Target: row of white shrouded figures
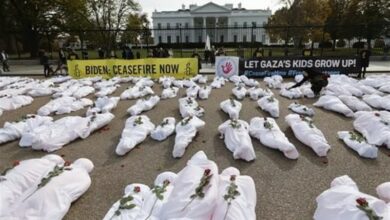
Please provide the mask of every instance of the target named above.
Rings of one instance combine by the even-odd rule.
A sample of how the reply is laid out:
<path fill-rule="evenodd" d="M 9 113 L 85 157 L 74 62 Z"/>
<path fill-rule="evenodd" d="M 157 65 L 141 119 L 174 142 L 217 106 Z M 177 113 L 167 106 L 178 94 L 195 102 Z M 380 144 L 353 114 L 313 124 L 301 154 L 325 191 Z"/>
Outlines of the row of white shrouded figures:
<path fill-rule="evenodd" d="M 172 172 L 163 172 L 157 176 L 151 189 L 146 184 L 134 183 L 125 187 L 124 196 L 113 204 L 103 219 L 124 219 L 128 220 L 153 219 L 178 219 L 253 220 L 257 219 L 255 210 L 257 202 L 255 184 L 251 177 L 242 175 L 236 168 L 230 167 L 224 170 L 219 175 L 218 166 L 201 151 L 193 156 L 187 163 L 186 167 L 176 174 Z M 83 158 L 77 160 L 73 163 L 66 162 L 60 157 L 56 155 L 48 155 L 41 158 L 14 162 L 7 172 L 0 177 L 0 219 L 36 219 L 53 220 L 62 219 L 71 207 L 71 203 L 83 195 L 91 185 L 89 174 L 93 169 L 93 164 L 90 160 Z M 379 185 L 376 190 L 379 198 L 360 192 L 355 182 L 347 176 L 341 176 L 333 180 L 330 188 L 317 197 L 317 208 L 314 214 L 314 220 L 364 220 L 368 219 L 367 213 L 358 207 L 358 201 L 365 200 L 367 210 L 384 220 L 390 219 L 390 181 Z"/>

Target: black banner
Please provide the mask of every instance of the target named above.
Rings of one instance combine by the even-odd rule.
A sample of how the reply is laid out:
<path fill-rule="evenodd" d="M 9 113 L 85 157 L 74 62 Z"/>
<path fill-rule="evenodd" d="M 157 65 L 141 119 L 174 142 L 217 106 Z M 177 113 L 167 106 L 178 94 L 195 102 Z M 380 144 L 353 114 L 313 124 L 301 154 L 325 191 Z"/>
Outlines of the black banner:
<path fill-rule="evenodd" d="M 331 75 L 338 74 L 359 73 L 361 69 L 361 64 L 360 60 L 356 57 L 267 57 L 259 59 L 245 59 L 240 62 L 240 75 L 245 75 L 248 77 L 256 78 L 257 77 L 265 77 L 275 75 L 280 75 L 284 77 L 294 77 L 295 75 L 302 74 L 304 68 L 313 68 L 322 72 L 327 73 Z"/>

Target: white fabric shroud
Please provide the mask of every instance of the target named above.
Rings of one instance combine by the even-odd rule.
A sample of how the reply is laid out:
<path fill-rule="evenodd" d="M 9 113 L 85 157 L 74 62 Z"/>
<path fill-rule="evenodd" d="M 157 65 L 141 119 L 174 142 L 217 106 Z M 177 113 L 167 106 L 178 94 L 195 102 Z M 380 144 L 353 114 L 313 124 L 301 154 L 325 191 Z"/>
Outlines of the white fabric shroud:
<path fill-rule="evenodd" d="M 186 89 L 186 93 L 187 97 L 192 97 L 196 98 L 198 95 L 198 94 L 200 87 L 198 85 L 194 85 Z"/>
<path fill-rule="evenodd" d="M 261 98 L 260 98 L 257 103 L 258 103 L 259 107 L 264 111 L 268 112 L 272 117 L 279 117 L 279 102 L 275 97 L 271 96 L 265 96 Z"/>
<path fill-rule="evenodd" d="M 313 104 L 314 106 L 318 107 L 322 107 L 325 109 L 336 112 L 342 114 L 347 117 L 353 117 L 353 111 L 344 104 L 339 98 L 335 96 L 325 95 L 326 96 L 321 96 L 318 101 Z"/>
<path fill-rule="evenodd" d="M 0 100 L 0 109 L 5 110 L 3 111 L 8 111 L 17 109 L 30 104 L 33 102 L 33 98 L 29 96 L 21 95 L 17 95 L 15 96 L 11 96 L 1 97 Z"/>
<path fill-rule="evenodd" d="M 93 163 L 88 159 L 82 158 L 77 160 L 71 165 L 69 170 L 66 170 L 59 175 L 51 178 L 51 180 L 44 186 L 36 191 L 29 197 L 20 203 L 11 215 L 19 219 L 30 219 L 53 220 L 61 220 L 66 214 L 70 208 L 72 203 L 83 195 L 87 191 L 91 184 L 91 179 L 89 175 L 93 168 Z"/>
<path fill-rule="evenodd" d="M 185 152 L 186 149 L 196 135 L 198 130 L 205 126 L 205 122 L 195 116 L 188 116 L 178 123 L 177 124 L 175 129 L 176 133 L 175 142 L 173 149 L 173 157 L 175 158 L 179 158 L 183 156 Z"/>
<path fill-rule="evenodd" d="M 31 147 L 35 150 L 43 150 L 49 152 L 51 152 L 59 149 L 78 138 L 85 139 L 92 133 L 96 130 L 101 128 L 111 122 L 114 117 L 114 115 L 110 113 L 105 113 L 101 114 L 95 114 L 87 117 L 71 116 L 64 117 L 52 123 L 42 125 L 28 132 L 23 132 L 21 139 L 18 146 L 25 147 Z"/>
<path fill-rule="evenodd" d="M 159 83 L 162 84 L 163 88 L 166 89 L 171 87 L 175 78 L 171 77 L 160 77 L 159 79 Z"/>
<path fill-rule="evenodd" d="M 171 87 L 163 89 L 161 96 L 161 99 L 168 99 L 176 97 L 178 93 L 179 89 L 178 87 Z"/>
<path fill-rule="evenodd" d="M 84 107 L 93 105 L 93 102 L 89 99 L 86 98 L 78 99 L 69 96 L 65 96 L 65 97 L 58 98 L 50 101 L 46 104 L 40 108 L 38 110 L 38 115 L 45 116 L 52 114 L 50 113 L 60 114 L 71 113 L 69 112 L 77 111 L 84 108 Z"/>
<path fill-rule="evenodd" d="M 292 103 L 287 107 L 295 113 L 309 116 L 314 116 L 315 113 L 313 109 L 295 102 L 293 103 Z"/>
<path fill-rule="evenodd" d="M 256 220 L 256 215 L 255 211 L 256 203 L 256 193 L 255 184 L 252 178 L 249 176 L 240 175 L 240 172 L 236 168 L 230 167 L 222 171 L 222 172 L 219 176 L 219 190 L 218 197 L 215 210 L 211 220 L 219 220 L 223 219 L 228 220 L 237 220 L 241 219 L 250 220 Z M 228 202 L 224 199 L 224 195 L 228 195 L 228 190 L 231 184 L 233 179 L 239 193 L 231 202 L 230 206 L 228 206 Z"/>
<path fill-rule="evenodd" d="M 163 172 L 157 176 L 154 182 L 154 187 L 163 187 L 164 183 L 167 184 L 165 188 L 165 192 L 161 193 L 162 198 L 158 198 L 155 193 L 153 193 L 154 188 L 151 189 L 151 193 L 150 193 L 146 195 L 142 206 L 141 209 L 142 210 L 138 215 L 136 219 L 141 219 L 143 220 L 149 218 L 148 220 L 159 220 L 160 218 L 160 214 L 162 206 L 167 202 L 174 187 L 176 178 L 177 178 L 177 174 L 170 172 Z"/>
<path fill-rule="evenodd" d="M 328 150 L 330 150 L 330 146 L 324 136 L 322 132 L 312 123 L 312 119 L 308 117 L 301 116 L 297 114 L 290 114 L 285 117 L 285 120 L 292 129 L 296 138 L 303 143 L 308 146 L 312 148 L 313 150 L 318 156 L 323 157 L 327 155 Z"/>
<path fill-rule="evenodd" d="M 231 98 L 220 103 L 220 108 L 226 113 L 230 115 L 228 116 L 232 119 L 237 119 L 239 118 L 239 114 L 241 110 L 242 106 L 242 104 L 238 101 Z"/>
<path fill-rule="evenodd" d="M 226 146 L 233 154 L 233 159 L 242 159 L 246 161 L 251 161 L 256 159 L 256 155 L 254 151 L 253 146 L 251 139 L 249 135 L 249 127 L 248 123 L 242 120 L 228 120 L 222 124 L 218 128 L 218 130 L 224 140 Z"/>
<path fill-rule="evenodd" d="M 246 76 L 245 75 L 241 75 L 240 77 L 242 82 L 247 86 L 250 87 L 255 87 L 259 85 L 259 82 L 254 79 L 250 79 Z"/>
<path fill-rule="evenodd" d="M 249 132 L 251 136 L 257 139 L 264 145 L 270 148 L 275 149 L 282 151 L 285 156 L 290 159 L 296 159 L 299 157 L 299 153 L 293 144 L 289 142 L 289 141 L 285 135 L 280 129 L 276 122 L 273 118 L 267 118 L 253 117 L 250 122 Z"/>
<path fill-rule="evenodd" d="M 147 87 L 139 86 L 133 86 L 135 87 L 131 87 L 124 91 L 122 93 L 120 96 L 121 100 L 128 99 L 135 99 L 143 97 L 147 95 L 153 95 L 154 93 L 152 89 L 150 87 L 146 86 Z"/>
<path fill-rule="evenodd" d="M 73 93 L 72 96 L 79 99 L 95 92 L 95 89 L 93 87 L 89 86 L 82 86 Z"/>
<path fill-rule="evenodd" d="M 200 87 L 198 95 L 200 99 L 204 100 L 208 99 L 208 98 L 210 94 L 212 89 L 211 86 L 205 86 L 207 85 L 203 86 Z"/>
<path fill-rule="evenodd" d="M 375 94 L 371 94 L 373 95 L 364 95 L 363 97 L 363 101 L 367 103 L 369 105 L 374 108 L 380 109 L 384 109 L 390 111 L 390 95 L 382 96 Z"/>
<path fill-rule="evenodd" d="M 151 109 L 155 107 L 160 100 L 160 97 L 156 95 L 154 96 L 148 97 L 139 99 L 134 105 L 127 109 L 127 112 L 132 115 L 132 116 L 137 115 L 145 111 L 151 110 Z"/>
<path fill-rule="evenodd" d="M 208 159 L 204 152 L 202 151 L 197 153 L 187 162 L 187 166 L 179 172 L 175 180 L 175 185 L 166 203 L 161 208 L 160 215 L 160 219 L 183 219 L 200 220 L 211 219 L 218 197 L 218 187 L 219 183 L 218 168 L 214 162 Z M 208 185 L 203 188 L 204 197 L 191 199 L 191 195 L 195 194 L 195 190 L 199 185 L 201 179 L 207 170 L 209 170 L 209 175 L 212 175 Z"/>
<path fill-rule="evenodd" d="M 332 182 L 330 188 L 319 195 L 316 199 L 317 204 L 317 208 L 314 214 L 314 220 L 368 220 L 366 213 L 357 207 L 358 204 L 356 200 L 360 198 L 364 198 L 368 203 L 369 207 L 374 210 L 377 215 L 383 217 L 383 220 L 390 220 L 390 204 L 386 204 L 386 202 L 370 195 L 360 192 L 356 184 L 350 177 L 345 175 L 335 178 Z"/>
<path fill-rule="evenodd" d="M 94 114 L 100 113 L 104 113 L 111 112 L 117 105 L 120 99 L 119 97 L 110 97 L 104 96 L 106 97 L 99 97 L 95 102 L 93 107 L 88 109 L 86 115 L 88 116 Z"/>
<path fill-rule="evenodd" d="M 124 130 L 122 132 L 121 138 L 119 143 L 116 148 L 116 153 L 121 156 L 124 155 L 131 150 L 137 145 L 145 140 L 146 138 L 155 127 L 155 126 L 146 115 L 141 115 L 139 116 L 133 116 L 127 119 L 126 121 Z"/>
<path fill-rule="evenodd" d="M 377 185 L 376 192 L 380 199 L 384 200 L 389 206 L 390 202 L 390 182 L 387 182 L 383 183 L 378 186 Z"/>
<path fill-rule="evenodd" d="M 222 77 L 215 77 L 213 81 L 210 85 L 213 89 L 218 89 L 225 85 L 225 79 Z"/>
<path fill-rule="evenodd" d="M 22 134 L 25 132 L 29 132 L 42 125 L 48 124 L 52 124 L 53 119 L 52 117 L 35 115 L 27 115 L 26 118 L 18 122 L 6 122 L 3 127 L 3 128 L 0 129 L 0 144 L 1 144 L 21 138 Z"/>
<path fill-rule="evenodd" d="M 372 111 L 372 108 L 364 102 L 359 99 L 358 98 L 354 96 L 340 95 L 338 98 L 347 106 L 353 111 L 355 112 L 358 111 Z"/>
<path fill-rule="evenodd" d="M 366 139 L 368 143 L 373 145 L 380 146 L 385 145 L 390 150 L 390 112 L 386 111 L 380 111 L 370 112 L 360 111 L 355 114 L 355 119 L 353 123 L 354 129 L 361 133 Z"/>
<path fill-rule="evenodd" d="M 272 89 L 280 89 L 282 85 L 283 79 L 283 77 L 279 75 L 275 75 L 271 77 L 266 77 L 262 80 L 265 82 L 266 82 L 267 86 Z"/>
<path fill-rule="evenodd" d="M 110 86 L 101 88 L 98 92 L 95 93 L 95 96 L 98 97 L 102 97 L 110 95 L 116 91 L 120 86 L 121 85 L 113 85 L 115 86 Z"/>
<path fill-rule="evenodd" d="M 366 140 L 353 140 L 352 136 L 353 137 L 360 134 L 356 134 L 355 132 L 344 131 L 340 131 L 336 133 L 340 139 L 350 148 L 357 152 L 361 157 L 370 158 L 377 158 L 378 148 L 373 145 L 367 143 Z"/>
<path fill-rule="evenodd" d="M 40 182 L 42 178 L 56 166 L 61 166 L 64 164 L 64 160 L 59 156 L 53 154 L 49 154 L 41 158 L 31 159 L 20 161 L 18 165 L 9 170 L 4 176 L 0 176 L 0 219 L 5 216 L 8 215 L 11 209 L 10 208 L 19 200 L 22 195 L 32 188 L 37 186 Z"/>
<path fill-rule="evenodd" d="M 175 126 L 176 122 L 175 118 L 171 117 L 165 117 L 161 123 L 151 132 L 151 138 L 158 141 L 162 141 L 166 139 L 171 135 L 173 134 L 175 130 Z"/>
<path fill-rule="evenodd" d="M 121 198 L 132 198 L 132 200 L 127 202 L 121 205 L 134 205 L 134 207 L 130 209 L 119 208 L 121 199 L 114 203 L 103 219 L 104 220 L 139 220 L 138 216 L 142 214 L 143 210 L 141 209 L 144 204 L 145 200 L 151 193 L 150 188 L 143 184 L 134 183 L 136 184 L 131 184 L 125 187 L 124 196 Z"/>
<path fill-rule="evenodd" d="M 200 117 L 204 115 L 204 110 L 203 108 L 199 106 L 198 102 L 192 97 L 184 97 L 179 99 L 179 109 L 180 113 L 183 118 L 190 116 L 195 116 Z"/>
<path fill-rule="evenodd" d="M 238 99 L 240 100 L 245 98 L 246 94 L 247 94 L 247 90 L 243 85 L 239 85 L 239 86 L 234 87 L 232 90 L 233 95 Z"/>

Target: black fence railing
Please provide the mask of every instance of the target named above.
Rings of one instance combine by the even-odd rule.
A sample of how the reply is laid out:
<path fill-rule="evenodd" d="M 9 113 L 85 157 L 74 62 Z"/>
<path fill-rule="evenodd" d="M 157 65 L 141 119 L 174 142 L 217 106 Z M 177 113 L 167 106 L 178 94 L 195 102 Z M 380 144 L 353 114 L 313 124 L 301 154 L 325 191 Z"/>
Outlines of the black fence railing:
<path fill-rule="evenodd" d="M 248 27 L 218 27 L 207 23 L 206 27 L 182 27 L 146 29 L 131 29 L 103 30 L 99 29 L 73 30 L 43 30 L 34 32 L 32 37 L 26 37 L 25 32 L 11 31 L 0 34 L 0 48 L 7 50 L 11 59 L 25 59 L 31 57 L 36 57 L 45 50 L 53 59 L 57 59 L 59 49 L 74 50 L 81 56 L 90 59 L 99 58 L 98 50 L 103 51 L 105 57 L 115 56 L 121 57 L 122 49 L 126 46 L 131 47 L 135 56 L 144 57 L 150 56 L 154 48 L 165 48 L 170 50 L 174 57 L 190 57 L 195 50 L 203 56 L 207 40 L 216 49 L 223 47 L 226 54 L 248 58 L 253 56 L 254 52 L 259 48 L 263 56 L 301 56 L 304 50 L 310 50 L 310 55 L 317 56 L 356 55 L 364 47 L 367 37 L 371 38 L 372 56 L 384 56 L 389 52 L 390 42 L 390 28 L 385 28 L 383 32 L 375 37 L 370 35 L 375 26 L 368 27 L 364 25 L 346 26 L 283 26 L 261 27 L 252 26 Z M 332 36 L 340 36 L 333 40 Z"/>

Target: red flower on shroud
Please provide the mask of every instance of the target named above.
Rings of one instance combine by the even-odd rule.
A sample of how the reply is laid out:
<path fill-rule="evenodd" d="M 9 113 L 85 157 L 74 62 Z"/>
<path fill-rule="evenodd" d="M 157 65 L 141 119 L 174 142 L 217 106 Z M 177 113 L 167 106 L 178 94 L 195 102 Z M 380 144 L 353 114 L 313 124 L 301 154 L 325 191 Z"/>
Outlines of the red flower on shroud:
<path fill-rule="evenodd" d="M 209 175 L 211 171 L 210 169 L 206 169 L 204 173 L 205 176 L 209 176 Z"/>
<path fill-rule="evenodd" d="M 65 160 L 64 166 L 69 166 L 73 163 L 72 162 L 67 160 L 66 162 Z"/>
<path fill-rule="evenodd" d="M 364 207 L 368 207 L 368 203 L 365 198 L 360 198 L 356 199 L 356 201 L 360 206 Z"/>
<path fill-rule="evenodd" d="M 14 162 L 13 160 L 13 165 L 14 167 L 19 165 L 20 163 L 20 161 L 19 160 L 15 160 Z"/>
<path fill-rule="evenodd" d="M 380 114 L 379 113 L 375 113 L 375 116 L 380 117 Z"/>
<path fill-rule="evenodd" d="M 139 193 L 141 190 L 142 189 L 138 186 L 135 186 L 133 191 L 136 193 Z"/>
<path fill-rule="evenodd" d="M 235 181 L 236 179 L 236 175 L 231 175 L 230 180 L 231 181 Z"/>

